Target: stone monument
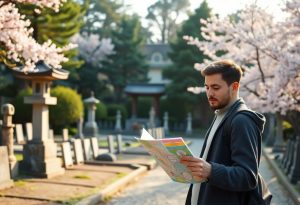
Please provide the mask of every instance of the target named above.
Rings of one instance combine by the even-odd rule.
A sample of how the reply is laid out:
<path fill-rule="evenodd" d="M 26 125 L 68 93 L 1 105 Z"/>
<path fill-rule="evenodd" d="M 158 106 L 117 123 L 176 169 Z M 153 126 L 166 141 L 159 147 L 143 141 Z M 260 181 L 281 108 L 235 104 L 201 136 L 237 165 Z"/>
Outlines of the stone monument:
<path fill-rule="evenodd" d="M 11 180 L 9 164 L 8 159 L 8 154 L 7 147 L 5 146 L 0 146 L 0 181 L 0 189 L 3 189 L 8 188 L 13 186 L 13 181 Z"/>
<path fill-rule="evenodd" d="M 189 112 L 187 116 L 187 124 L 186 133 L 187 135 L 191 135 L 192 133 L 192 116 L 190 112 Z"/>
<path fill-rule="evenodd" d="M 163 129 L 164 127 L 164 132 L 165 134 L 169 134 L 169 131 L 168 118 L 169 120 L 168 116 L 168 112 L 165 112 L 164 115 L 163 120 L 164 118 Z"/>
<path fill-rule="evenodd" d="M 148 128 L 154 128 L 155 126 L 155 115 L 156 115 L 154 107 L 151 107 L 150 111 L 149 112 L 149 119 Z"/>
<path fill-rule="evenodd" d="M 94 97 L 94 92 L 91 92 L 91 97 L 87 99 L 84 100 L 84 103 L 87 104 L 88 108 L 88 120 L 85 124 L 84 130 L 84 134 L 90 137 L 96 137 L 98 132 L 98 127 L 96 122 L 95 121 L 95 117 L 96 103 L 97 105 L 100 101 Z"/>
<path fill-rule="evenodd" d="M 116 119 L 115 130 L 118 131 L 122 131 L 121 120 L 121 116 L 122 118 L 120 110 L 117 110 Z"/>
<path fill-rule="evenodd" d="M 53 139 L 49 139 L 49 114 L 48 105 L 57 105 L 57 99 L 50 96 L 50 86 L 53 80 L 63 80 L 68 78 L 69 72 L 62 69 L 53 69 L 41 61 L 36 64 L 37 72 L 33 72 L 25 73 L 17 68 L 14 69 L 16 77 L 31 81 L 33 93 L 32 96 L 25 97 L 24 102 L 28 104 L 32 104 L 32 119 L 33 133 L 32 140 L 28 141 L 28 143 L 24 145 L 23 152 L 23 159 L 20 163 L 20 169 L 23 172 L 37 177 L 50 178 L 64 173 L 61 161 L 57 156 L 57 145 L 55 144 Z"/>
<path fill-rule="evenodd" d="M 12 178 L 16 178 L 18 174 L 18 163 L 15 156 L 14 155 L 14 150 L 13 145 L 14 147 L 13 138 L 14 129 L 15 125 L 13 124 L 12 123 L 12 116 L 14 115 L 15 111 L 14 106 L 10 104 L 4 104 L 2 107 L 3 120 L 2 129 L 2 144 L 6 146 L 7 146 L 8 152 L 9 168 L 10 166 L 11 176 Z"/>

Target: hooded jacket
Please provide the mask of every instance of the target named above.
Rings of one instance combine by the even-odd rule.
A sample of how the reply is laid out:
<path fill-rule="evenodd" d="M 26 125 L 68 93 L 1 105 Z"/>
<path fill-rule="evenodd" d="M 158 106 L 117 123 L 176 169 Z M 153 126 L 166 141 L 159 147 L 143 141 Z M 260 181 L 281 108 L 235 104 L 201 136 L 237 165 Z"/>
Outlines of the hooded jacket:
<path fill-rule="evenodd" d="M 247 107 L 242 99 L 238 99 L 230 108 L 217 129 L 213 138 L 206 160 L 211 164 L 212 168 L 211 174 L 207 182 L 202 183 L 198 199 L 198 205 L 265 205 L 270 204 L 271 196 L 262 178 L 258 173 L 261 154 L 261 141 L 265 120 L 263 115 L 249 109 Z M 186 205 L 191 205 L 191 198 L 192 186 L 191 184 L 186 201 Z M 205 148 L 208 136 L 212 126 L 208 130 L 205 138 L 204 145 L 201 152 L 200 157 L 203 155 Z"/>

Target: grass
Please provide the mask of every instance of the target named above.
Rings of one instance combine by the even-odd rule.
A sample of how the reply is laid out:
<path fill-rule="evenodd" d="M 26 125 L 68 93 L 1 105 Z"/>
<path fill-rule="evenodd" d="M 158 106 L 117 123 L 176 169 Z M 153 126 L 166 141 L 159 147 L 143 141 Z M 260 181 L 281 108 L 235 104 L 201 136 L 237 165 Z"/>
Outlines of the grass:
<path fill-rule="evenodd" d="M 26 185 L 27 183 L 25 181 L 21 180 L 16 180 L 14 183 L 14 185 L 18 187 L 22 187 Z"/>
<path fill-rule="evenodd" d="M 23 154 L 18 153 L 16 154 L 15 155 L 15 156 L 17 160 L 18 161 L 22 161 L 23 159 Z"/>
<path fill-rule="evenodd" d="M 91 179 L 91 177 L 87 175 L 82 174 L 80 175 L 75 175 L 74 178 L 79 179 Z"/>

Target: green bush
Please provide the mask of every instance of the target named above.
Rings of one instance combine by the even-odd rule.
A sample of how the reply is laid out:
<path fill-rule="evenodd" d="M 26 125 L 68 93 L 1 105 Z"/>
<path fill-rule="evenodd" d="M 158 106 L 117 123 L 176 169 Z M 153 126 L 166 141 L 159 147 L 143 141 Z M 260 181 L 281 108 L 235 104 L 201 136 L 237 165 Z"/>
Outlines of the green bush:
<path fill-rule="evenodd" d="M 187 106 L 185 103 L 178 99 L 174 98 L 175 99 L 170 98 L 160 99 L 160 110 L 161 118 L 163 118 L 164 112 L 168 112 L 169 118 L 170 120 L 171 118 L 175 121 L 177 121 L 181 122 L 185 121 L 188 112 L 187 110 Z"/>
<path fill-rule="evenodd" d="M 15 113 L 13 122 L 16 123 L 20 123 L 31 122 L 32 120 L 32 105 L 30 104 L 25 104 L 24 101 L 24 97 L 27 96 L 31 96 L 32 94 L 32 89 L 30 88 L 20 90 L 16 97 L 13 101 L 12 104 L 14 105 L 15 109 Z"/>
<path fill-rule="evenodd" d="M 49 106 L 50 108 L 50 123 L 56 131 L 72 124 L 76 122 L 82 115 L 83 117 L 83 108 L 84 110 L 83 103 L 81 97 L 76 91 L 66 87 L 61 86 L 57 86 L 51 90 L 51 96 L 56 97 L 57 97 L 57 105 L 53 106 Z"/>

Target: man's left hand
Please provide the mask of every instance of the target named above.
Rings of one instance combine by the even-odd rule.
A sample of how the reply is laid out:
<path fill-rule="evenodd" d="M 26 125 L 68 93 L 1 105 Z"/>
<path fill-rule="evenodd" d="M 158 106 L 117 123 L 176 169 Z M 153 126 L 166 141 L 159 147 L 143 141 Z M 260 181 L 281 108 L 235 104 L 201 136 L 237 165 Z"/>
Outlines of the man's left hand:
<path fill-rule="evenodd" d="M 194 178 L 207 179 L 210 177 L 211 173 L 211 164 L 201 158 L 198 158 L 190 156 L 182 156 L 181 159 L 181 163 L 185 164 L 187 167 L 192 173 Z"/>

